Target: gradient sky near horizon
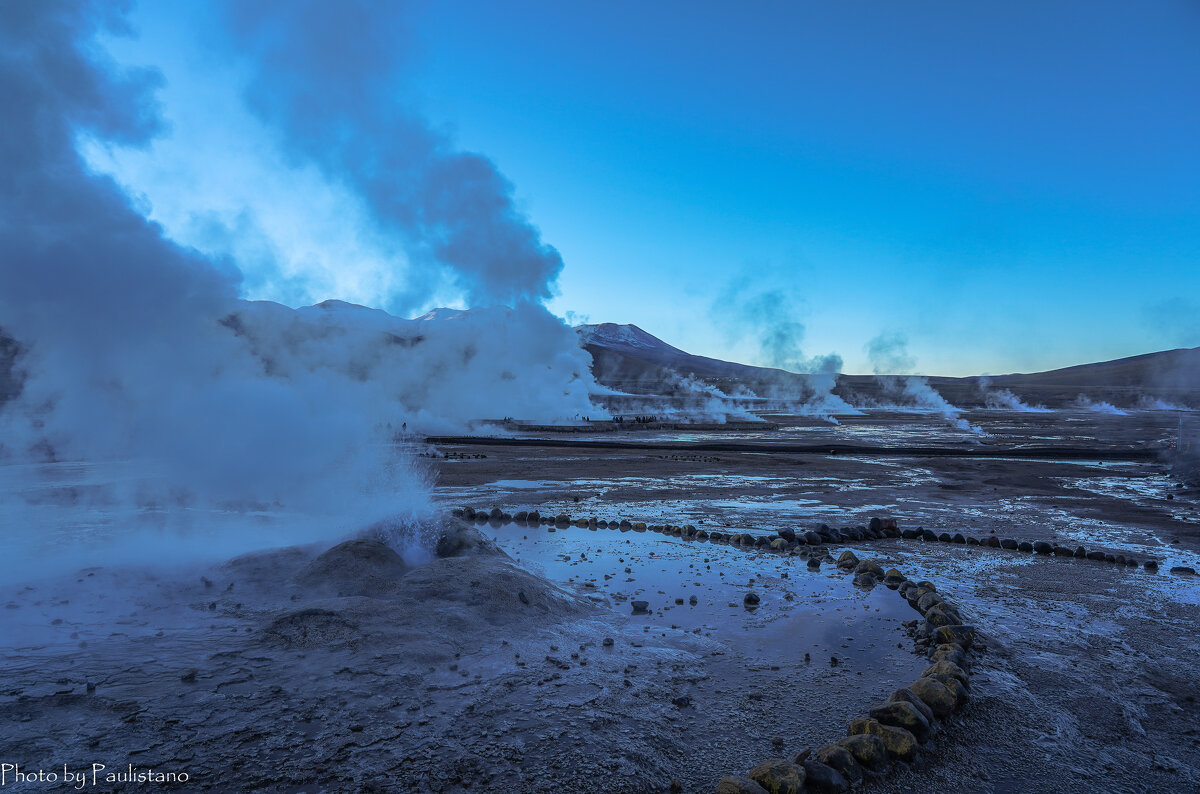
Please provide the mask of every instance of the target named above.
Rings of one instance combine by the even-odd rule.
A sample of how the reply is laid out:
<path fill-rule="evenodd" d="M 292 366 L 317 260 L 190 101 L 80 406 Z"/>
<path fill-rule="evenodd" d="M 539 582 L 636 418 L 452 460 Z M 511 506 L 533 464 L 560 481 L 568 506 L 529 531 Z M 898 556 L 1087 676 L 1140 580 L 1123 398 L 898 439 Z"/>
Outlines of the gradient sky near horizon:
<path fill-rule="evenodd" d="M 464 149 L 486 154 L 513 183 L 520 205 L 566 262 L 551 309 L 572 321 L 633 323 L 691 353 L 764 364 L 759 336 L 782 323 L 796 332 L 805 356 L 839 353 L 848 373 L 870 372 L 866 344 L 882 333 L 903 335 L 918 373 L 955 375 L 1033 371 L 1200 343 L 1200 4 L 1190 0 L 1041 2 L 580 3 L 439 1 L 380 7 L 403 15 L 405 70 L 396 91 Z M 396 252 L 379 245 L 346 193 L 274 149 L 270 133 L 242 107 L 243 78 L 236 61 L 212 45 L 216 14 L 203 5 L 144 2 L 130 14 L 137 37 L 104 40 L 118 62 L 161 70 L 160 107 L 168 126 L 153 146 L 136 151 L 81 141 L 94 167 L 110 172 L 181 242 L 233 256 L 246 274 L 246 295 L 296 304 L 335 297 L 378 306 L 405 276 Z M 255 272 L 255 250 L 265 246 L 294 263 L 284 280 Z M 247 207 L 260 222 L 239 239 Z M 454 304 L 458 296 L 443 290 L 432 303 Z"/>

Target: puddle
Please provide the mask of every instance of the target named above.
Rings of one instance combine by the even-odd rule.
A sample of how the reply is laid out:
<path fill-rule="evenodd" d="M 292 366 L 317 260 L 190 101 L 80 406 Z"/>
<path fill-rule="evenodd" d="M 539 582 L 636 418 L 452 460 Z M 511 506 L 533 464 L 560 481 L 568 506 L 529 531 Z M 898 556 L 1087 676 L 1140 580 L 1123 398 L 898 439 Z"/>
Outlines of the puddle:
<path fill-rule="evenodd" d="M 684 541 L 650 532 L 527 527 L 513 524 L 480 528 L 523 567 L 584 593 L 607 599 L 614 610 L 650 633 L 689 632 L 711 637 L 764 664 L 794 664 L 810 653 L 811 663 L 829 666 L 834 655 L 843 664 L 862 669 L 889 659 L 912 659 L 907 640 L 900 623 L 918 616 L 898 594 L 882 585 L 866 590 L 854 587 L 849 577 L 826 563 L 817 571 L 808 570 L 806 559 L 744 552 L 704 541 Z M 649 614 L 633 615 L 631 601 L 648 601 Z M 760 597 L 759 607 L 747 610 L 743 599 L 751 591 Z M 871 556 L 868 549 L 859 558 Z"/>

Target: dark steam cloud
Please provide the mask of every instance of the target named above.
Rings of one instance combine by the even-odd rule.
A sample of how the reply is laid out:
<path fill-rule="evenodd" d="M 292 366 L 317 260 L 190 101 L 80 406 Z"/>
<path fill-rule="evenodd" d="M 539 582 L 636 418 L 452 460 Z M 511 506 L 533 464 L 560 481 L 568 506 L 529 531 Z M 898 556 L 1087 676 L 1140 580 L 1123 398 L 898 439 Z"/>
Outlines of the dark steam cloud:
<path fill-rule="evenodd" d="M 512 186 L 486 156 L 456 150 L 448 138 L 400 100 L 401 76 L 409 47 L 397 4 L 375 4 L 359 0 L 270 0 L 254 3 L 226 2 L 230 33 L 237 53 L 248 57 L 251 74 L 247 100 L 254 111 L 279 132 L 281 147 L 296 160 L 313 162 L 333 181 L 343 183 L 365 199 L 372 219 L 384 231 L 402 241 L 414 263 L 449 267 L 471 305 L 507 304 L 548 299 L 563 264 L 557 250 L 541 241 L 539 233 L 514 205 Z"/>

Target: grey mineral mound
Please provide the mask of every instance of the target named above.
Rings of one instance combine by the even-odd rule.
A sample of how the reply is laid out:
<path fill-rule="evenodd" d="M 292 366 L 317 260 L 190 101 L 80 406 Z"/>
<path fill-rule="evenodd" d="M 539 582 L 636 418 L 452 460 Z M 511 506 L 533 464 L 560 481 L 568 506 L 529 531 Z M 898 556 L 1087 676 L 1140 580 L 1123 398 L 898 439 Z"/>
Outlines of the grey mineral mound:
<path fill-rule="evenodd" d="M 336 595 L 377 597 L 394 591 L 407 568 L 402 557 L 381 540 L 372 538 L 361 538 L 343 542 L 319 555 L 303 569 L 297 578 L 297 582 L 306 587 L 323 589 Z"/>

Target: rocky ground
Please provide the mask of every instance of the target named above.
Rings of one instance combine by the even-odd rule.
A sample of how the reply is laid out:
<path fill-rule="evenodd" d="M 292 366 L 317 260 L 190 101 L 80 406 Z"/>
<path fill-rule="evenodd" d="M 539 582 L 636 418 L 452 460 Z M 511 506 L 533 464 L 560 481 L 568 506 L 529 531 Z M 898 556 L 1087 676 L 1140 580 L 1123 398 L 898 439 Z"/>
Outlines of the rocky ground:
<path fill-rule="evenodd" d="M 697 632 L 630 620 L 628 605 L 608 590 L 548 569 L 550 580 L 514 563 L 517 536 L 503 527 L 466 528 L 449 522 L 433 533 L 449 537 L 432 563 L 408 567 L 376 539 L 276 550 L 194 570 L 91 569 L 66 579 L 9 585 L 0 595 L 6 632 L 0 656 L 0 761 L 31 771 L 127 770 L 188 774 L 184 784 L 99 783 L 89 790 L 436 791 L 669 791 L 713 791 L 722 776 L 840 738 L 848 723 L 919 673 L 925 663 L 898 627 L 894 652 L 842 650 L 842 663 L 767 660 L 728 632 L 759 630 L 732 608 L 719 630 Z M 1200 676 L 1196 581 L 1165 572 L 1174 564 L 1196 566 L 1195 497 L 1155 465 L 817 458 L 762 455 L 663 455 L 476 447 L 439 450 L 440 493 L 449 503 L 556 511 L 770 533 L 782 527 L 856 524 L 877 513 L 935 530 L 1084 544 L 1161 561 L 1162 572 L 997 549 L 897 539 L 849 542 L 847 548 L 953 593 L 963 612 L 983 632 L 987 649 L 974 664 L 970 706 L 950 720 L 916 761 L 863 786 L 865 791 L 1188 791 L 1200 786 L 1200 719 L 1193 693 Z M 740 578 L 753 569 L 764 610 L 812 598 L 805 559 L 662 537 Z M 66 783 L 8 782 L 5 791 L 67 790 Z M 586 536 L 597 545 L 621 541 L 616 531 Z M 791 620 L 823 620 L 800 607 Z"/>

